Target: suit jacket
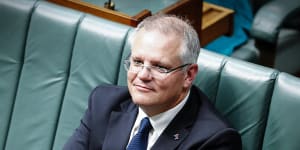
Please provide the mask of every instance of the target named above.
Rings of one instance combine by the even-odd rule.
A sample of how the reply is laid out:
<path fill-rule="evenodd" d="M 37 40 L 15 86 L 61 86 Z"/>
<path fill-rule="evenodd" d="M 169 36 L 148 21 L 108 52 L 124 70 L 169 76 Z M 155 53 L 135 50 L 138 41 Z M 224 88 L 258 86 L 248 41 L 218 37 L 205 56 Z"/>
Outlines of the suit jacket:
<path fill-rule="evenodd" d="M 138 112 L 138 108 L 132 101 L 127 87 L 113 86 L 100 86 L 95 88 L 90 96 L 88 108 L 84 116 L 81 121 L 80 125 L 66 143 L 64 147 L 65 150 L 78 150 L 89 149 L 93 150 L 97 149 L 110 150 L 121 150 L 126 148 L 130 135 L 131 130 L 133 126 Z M 166 128 L 153 146 L 152 150 L 170 150 L 177 149 L 181 150 L 194 149 L 204 150 L 208 149 L 217 150 L 237 150 L 241 149 L 241 138 L 237 131 L 229 126 L 209 102 L 208 98 L 197 88 L 193 86 L 189 97 L 185 105 Z"/>

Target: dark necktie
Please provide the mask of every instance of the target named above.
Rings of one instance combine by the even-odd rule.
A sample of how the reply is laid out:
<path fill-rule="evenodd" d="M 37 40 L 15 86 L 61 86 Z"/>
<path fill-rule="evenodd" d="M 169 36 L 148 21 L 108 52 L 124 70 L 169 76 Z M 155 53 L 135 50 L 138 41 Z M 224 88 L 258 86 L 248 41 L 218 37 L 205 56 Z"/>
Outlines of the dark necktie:
<path fill-rule="evenodd" d="M 145 150 L 147 149 L 148 139 L 149 131 L 150 131 L 152 127 L 150 123 L 149 118 L 146 117 L 141 120 L 141 121 L 138 133 L 132 138 L 128 146 L 127 145 L 127 150 Z"/>

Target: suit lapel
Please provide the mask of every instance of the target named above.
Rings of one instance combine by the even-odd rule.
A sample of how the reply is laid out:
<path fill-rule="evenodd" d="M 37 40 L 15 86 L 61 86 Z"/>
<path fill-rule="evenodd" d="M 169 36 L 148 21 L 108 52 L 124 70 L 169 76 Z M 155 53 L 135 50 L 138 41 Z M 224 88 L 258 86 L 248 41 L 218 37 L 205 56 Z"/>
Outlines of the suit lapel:
<path fill-rule="evenodd" d="M 165 130 L 161 135 L 153 146 L 152 149 L 158 150 L 159 149 L 176 149 L 179 145 L 179 144 L 183 142 L 186 137 L 189 133 L 191 129 L 191 128 L 195 121 L 197 117 L 199 106 L 200 104 L 201 106 L 201 101 L 199 97 L 196 93 L 194 89 L 192 87 L 192 90 L 188 100 L 184 107 L 182 109 L 171 122 Z"/>
<path fill-rule="evenodd" d="M 192 126 L 197 118 L 198 110 L 201 104 L 201 99 L 193 87 L 192 87 L 190 96 L 187 102 L 180 112 L 176 116 L 161 135 L 151 149 L 159 150 L 160 149 L 166 150 L 164 149 L 176 149 L 183 140 L 188 136 Z M 135 121 L 138 110 L 137 106 L 130 102 L 132 100 L 128 100 L 124 103 L 122 103 L 119 109 L 117 109 L 111 113 L 108 125 L 107 133 L 103 145 L 103 150 L 120 149 L 126 149 L 127 144 L 130 136 L 131 129 Z"/>
<path fill-rule="evenodd" d="M 126 103 L 122 108 L 121 106 L 121 111 L 114 111 L 111 113 L 106 136 L 104 140 L 103 146 L 103 150 L 108 149 L 106 150 L 119 149 L 126 149 L 127 144 L 130 136 L 131 129 L 134 123 L 137 113 L 137 108 L 134 104 L 130 103 Z"/>
<path fill-rule="evenodd" d="M 172 131 L 164 131 L 162 134 L 153 146 L 152 149 L 158 150 L 162 149 L 160 150 L 172 149 L 176 149 L 180 143 L 184 140 L 187 135 L 188 135 L 189 131 L 185 129 L 181 129 L 177 131 L 176 130 Z"/>

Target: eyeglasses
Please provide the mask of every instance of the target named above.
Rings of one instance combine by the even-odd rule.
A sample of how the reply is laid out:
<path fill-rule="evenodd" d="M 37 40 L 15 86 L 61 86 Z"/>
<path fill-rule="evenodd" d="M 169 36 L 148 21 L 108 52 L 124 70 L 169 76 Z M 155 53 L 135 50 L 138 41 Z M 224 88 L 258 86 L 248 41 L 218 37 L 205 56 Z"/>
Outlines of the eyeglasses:
<path fill-rule="evenodd" d="M 144 69 L 144 68 L 149 70 L 149 71 L 152 76 L 153 77 L 159 79 L 164 79 L 167 75 L 168 74 L 177 70 L 185 67 L 192 64 L 189 63 L 185 64 L 184 64 L 174 68 L 170 69 L 168 69 L 164 67 L 158 65 L 156 66 L 147 66 L 145 65 L 141 62 L 137 61 L 133 61 L 133 63 L 131 63 L 131 60 L 125 60 L 124 62 L 124 66 L 127 71 L 134 73 L 138 73 Z"/>

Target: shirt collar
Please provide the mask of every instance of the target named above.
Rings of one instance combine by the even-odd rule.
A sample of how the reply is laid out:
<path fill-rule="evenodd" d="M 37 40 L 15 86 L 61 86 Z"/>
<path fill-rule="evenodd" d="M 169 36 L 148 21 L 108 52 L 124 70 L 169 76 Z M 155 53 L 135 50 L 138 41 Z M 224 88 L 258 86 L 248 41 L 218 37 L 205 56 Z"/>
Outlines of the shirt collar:
<path fill-rule="evenodd" d="M 150 122 L 154 130 L 155 133 L 156 131 L 158 135 L 160 135 L 173 119 L 181 109 L 182 109 L 186 102 L 190 94 L 190 91 L 188 91 L 188 93 L 184 99 L 177 105 L 171 109 L 168 110 L 164 112 L 151 117 L 149 117 Z M 136 121 L 136 122 L 140 122 L 144 117 L 148 117 L 144 111 L 140 108 L 139 109 L 138 115 Z"/>

